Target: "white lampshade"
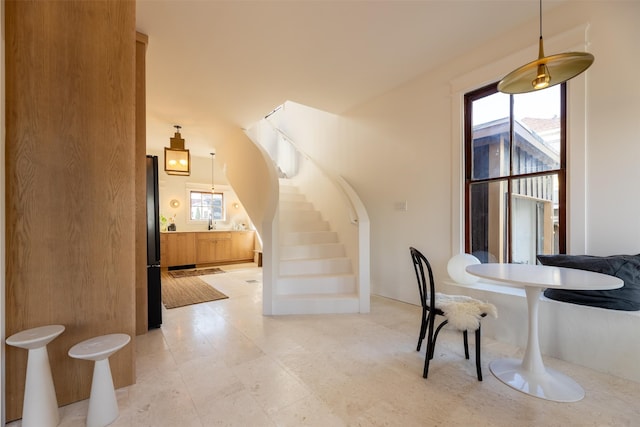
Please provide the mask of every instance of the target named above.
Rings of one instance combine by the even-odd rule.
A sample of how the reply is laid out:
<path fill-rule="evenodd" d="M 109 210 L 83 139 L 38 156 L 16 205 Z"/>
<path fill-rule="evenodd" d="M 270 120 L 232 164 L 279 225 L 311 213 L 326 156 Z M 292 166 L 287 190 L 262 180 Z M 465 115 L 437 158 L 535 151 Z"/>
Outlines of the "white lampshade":
<path fill-rule="evenodd" d="M 479 259 L 470 254 L 465 253 L 461 253 L 452 257 L 447 264 L 447 270 L 450 277 L 456 282 L 460 284 L 467 285 L 473 284 L 479 280 L 479 278 L 468 273 L 465 270 L 467 266 L 480 263 Z"/>

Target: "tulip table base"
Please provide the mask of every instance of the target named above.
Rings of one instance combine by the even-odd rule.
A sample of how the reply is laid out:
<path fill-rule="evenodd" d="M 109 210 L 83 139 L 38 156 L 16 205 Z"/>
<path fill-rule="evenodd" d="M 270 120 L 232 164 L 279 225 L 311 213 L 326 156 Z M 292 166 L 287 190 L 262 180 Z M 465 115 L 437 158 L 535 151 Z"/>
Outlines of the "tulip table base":
<path fill-rule="evenodd" d="M 532 372 L 523 368 L 521 359 L 499 359 L 492 361 L 489 365 L 490 369 L 494 376 L 507 385 L 517 390 L 530 395 L 544 399 L 559 402 L 575 402 L 584 398 L 585 394 L 584 389 L 570 377 L 556 370 L 546 367 L 543 372 Z"/>
<path fill-rule="evenodd" d="M 596 289 L 615 289 L 623 286 L 623 281 L 619 278 L 589 271 L 565 268 L 522 264 L 479 264 L 466 267 L 466 271 L 471 274 L 505 283 L 525 289 L 528 310 L 528 337 L 523 359 L 501 359 L 490 362 L 490 370 L 500 381 L 517 390 L 539 398 L 560 402 L 575 402 L 584 398 L 585 393 L 582 387 L 569 377 L 544 365 L 540 349 L 538 323 L 540 297 L 543 288 L 554 288 L 583 290 Z"/>

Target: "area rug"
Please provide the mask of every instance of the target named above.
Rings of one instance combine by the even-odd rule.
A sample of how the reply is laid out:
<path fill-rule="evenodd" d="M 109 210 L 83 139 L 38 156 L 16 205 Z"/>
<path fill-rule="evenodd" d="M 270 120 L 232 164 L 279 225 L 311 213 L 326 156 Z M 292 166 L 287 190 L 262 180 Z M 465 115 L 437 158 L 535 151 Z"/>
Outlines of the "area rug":
<path fill-rule="evenodd" d="M 167 272 L 174 278 L 188 277 L 195 276 L 214 274 L 224 273 L 225 271 L 219 268 L 214 267 L 212 268 L 207 268 L 192 270 L 175 270 Z"/>
<path fill-rule="evenodd" d="M 172 278 L 170 274 L 162 274 L 162 299 L 164 306 L 168 309 L 228 298 L 229 297 L 197 277 Z"/>

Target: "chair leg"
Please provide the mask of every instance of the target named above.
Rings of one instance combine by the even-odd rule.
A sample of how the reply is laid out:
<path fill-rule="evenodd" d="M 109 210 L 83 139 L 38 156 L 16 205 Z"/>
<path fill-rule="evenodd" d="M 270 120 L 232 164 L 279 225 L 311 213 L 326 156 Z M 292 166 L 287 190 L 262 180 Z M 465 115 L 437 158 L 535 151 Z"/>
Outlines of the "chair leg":
<path fill-rule="evenodd" d="M 426 356 L 425 354 L 425 359 L 423 373 L 423 378 L 427 379 L 428 375 L 429 365 L 430 359 L 427 352 Z"/>
<path fill-rule="evenodd" d="M 445 321 L 439 324 L 435 331 L 432 335 L 432 340 L 431 338 L 432 343 L 431 350 L 429 354 L 431 359 L 434 357 L 435 346 L 439 333 L 442 329 L 448 322 L 448 320 L 445 320 Z"/>
<path fill-rule="evenodd" d="M 426 309 L 423 308 L 421 325 L 418 342 L 416 351 L 420 351 L 422 342 L 424 340 L 427 327 L 427 322 Z"/>
<path fill-rule="evenodd" d="M 481 358 L 481 332 L 480 325 L 477 330 L 475 332 L 475 336 L 476 358 L 476 364 L 478 381 L 482 381 Z"/>
<path fill-rule="evenodd" d="M 427 321 L 428 319 L 428 327 L 427 346 L 425 354 L 425 361 L 423 373 L 423 378 L 427 378 L 428 375 L 429 363 L 433 355 L 435 344 L 434 330 L 435 314 L 430 312 Z"/>
<path fill-rule="evenodd" d="M 468 359 L 469 359 L 468 340 L 468 334 L 467 330 L 464 330 L 463 333 L 463 340 L 464 344 L 465 358 Z"/>

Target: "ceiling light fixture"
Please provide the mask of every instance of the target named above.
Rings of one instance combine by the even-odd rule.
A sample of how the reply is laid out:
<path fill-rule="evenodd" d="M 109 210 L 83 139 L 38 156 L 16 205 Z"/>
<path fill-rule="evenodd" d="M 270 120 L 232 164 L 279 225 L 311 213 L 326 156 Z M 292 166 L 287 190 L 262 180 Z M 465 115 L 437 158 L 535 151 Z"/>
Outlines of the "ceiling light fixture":
<path fill-rule="evenodd" d="M 190 155 L 189 150 L 184 148 L 185 140 L 181 138 L 180 130 L 182 126 L 178 125 L 173 125 L 176 129 L 174 137 L 170 138 L 170 147 L 164 147 L 165 160 L 165 164 L 164 168 L 166 173 L 170 175 L 190 176 Z"/>
<path fill-rule="evenodd" d="M 562 83 L 571 79 L 588 69 L 594 61 L 594 57 L 592 54 L 583 52 L 568 52 L 545 57 L 544 54 L 542 30 L 542 0 L 540 0 L 540 22 L 539 55 L 537 60 L 524 65 L 511 72 L 500 81 L 497 88 L 500 92 L 512 94 L 525 93 L 547 88 Z"/>

